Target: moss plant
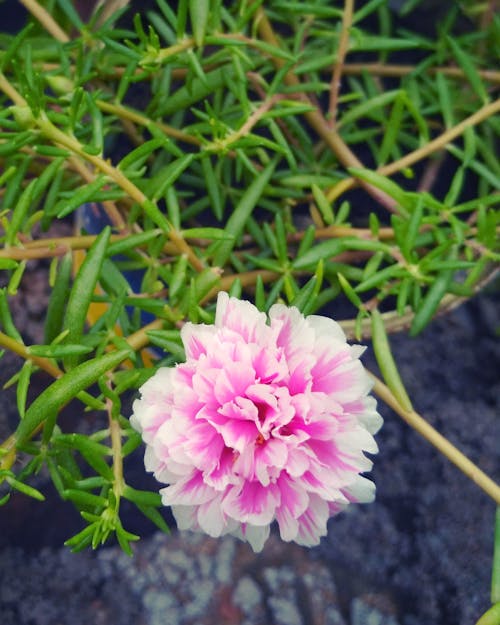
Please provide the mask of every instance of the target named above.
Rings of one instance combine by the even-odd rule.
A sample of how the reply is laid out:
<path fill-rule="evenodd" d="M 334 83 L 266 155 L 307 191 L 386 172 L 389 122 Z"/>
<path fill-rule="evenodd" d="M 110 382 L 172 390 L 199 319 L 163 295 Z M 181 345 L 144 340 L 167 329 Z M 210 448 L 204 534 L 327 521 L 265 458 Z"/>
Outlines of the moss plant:
<path fill-rule="evenodd" d="M 383 381 L 375 378 L 374 392 L 500 504 L 500 488 L 415 412 L 393 360 L 387 335 L 395 330 L 419 334 L 432 319 L 472 296 L 494 275 L 498 249 L 500 167 L 496 154 L 500 125 L 499 87 L 500 19 L 488 3 L 447 3 L 431 34 L 410 29 L 424 2 L 407 1 L 397 10 L 382 0 L 333 2 L 180 0 L 176 7 L 159 0 L 137 14 L 132 2 L 101 3 L 84 21 L 72 0 L 22 0 L 29 13 L 19 33 L 0 33 L 0 199 L 1 235 L 0 348 L 19 354 L 25 363 L 7 384 L 16 385 L 20 423 L 0 448 L 0 503 L 7 504 L 12 489 L 43 499 L 30 483 L 31 476 L 45 466 L 61 496 L 81 510 L 83 530 L 67 542 L 75 550 L 103 543 L 113 533 L 127 553 L 134 537 L 120 523 L 120 501 L 127 498 L 164 531 L 158 494 L 134 489 L 128 483 L 122 460 L 141 443 L 121 408 L 121 398 L 137 389 L 151 373 L 151 359 L 170 365 L 183 359 L 179 330 L 185 320 L 212 323 L 216 294 L 222 290 L 249 300 L 266 312 L 278 300 L 305 312 L 343 310 L 342 325 L 350 338 L 372 338 Z M 8 306 L 33 259 L 48 259 L 51 291 L 43 345 L 26 345 Z M 94 433 L 63 432 L 57 424 L 58 411 L 74 398 L 84 420 L 87 408 L 107 415 Z M 98 207 L 107 224 L 93 234 L 81 228 L 67 238 L 52 235 L 57 220 L 71 220 L 83 205 Z M 32 374 L 42 369 L 56 380 L 32 404 L 25 406 Z"/>

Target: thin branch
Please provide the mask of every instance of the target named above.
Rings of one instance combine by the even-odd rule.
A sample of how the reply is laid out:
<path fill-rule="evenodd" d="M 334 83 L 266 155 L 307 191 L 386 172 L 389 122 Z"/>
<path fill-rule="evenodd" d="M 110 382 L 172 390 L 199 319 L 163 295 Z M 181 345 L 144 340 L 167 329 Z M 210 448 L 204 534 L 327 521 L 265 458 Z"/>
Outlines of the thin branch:
<path fill-rule="evenodd" d="M 314 110 L 305 112 L 304 116 L 310 125 L 326 143 L 343 165 L 347 167 L 364 168 L 363 164 L 342 139 L 340 135 L 332 129 L 319 109 L 314 106 Z M 281 45 L 263 9 L 260 6 L 256 14 L 256 21 L 259 33 L 264 41 L 276 47 Z M 390 196 L 362 180 L 361 184 L 374 199 L 391 212 L 397 212 L 397 204 Z M 300 86 L 300 81 L 292 71 L 287 71 L 283 81 L 290 86 Z M 294 96 L 300 101 L 312 106 L 312 102 L 305 93 L 298 91 Z M 273 56 L 273 61 L 277 68 L 283 67 L 285 60 Z"/>
<path fill-rule="evenodd" d="M 76 154 L 91 163 L 98 169 L 112 180 L 130 196 L 135 201 L 143 208 L 149 201 L 145 194 L 117 168 L 113 166 L 110 162 L 98 156 L 87 153 L 79 143 L 74 139 L 70 137 L 53 125 L 45 116 L 35 121 L 46 137 L 56 144 L 59 144 L 68 148 Z M 179 232 L 170 226 L 167 233 L 172 243 L 176 246 L 180 253 L 186 254 L 190 263 L 195 270 L 200 271 L 204 268 L 204 264 L 196 255 L 192 249 Z"/>
<path fill-rule="evenodd" d="M 275 94 L 266 100 L 258 107 L 252 113 L 239 129 L 234 131 L 224 138 L 223 139 L 219 139 L 207 144 L 204 148 L 206 151 L 217 150 L 225 150 L 232 144 L 251 133 L 252 129 L 258 122 L 274 105 L 277 102 L 284 97 L 280 94 Z"/>
<path fill-rule="evenodd" d="M 378 168 L 376 171 L 383 175 L 389 176 L 405 168 L 413 165 L 419 161 L 430 156 L 436 152 L 443 149 L 455 139 L 462 135 L 465 130 L 476 125 L 500 112 L 500 98 L 494 101 L 485 105 L 458 124 L 443 133 L 423 146 L 406 155 L 398 160 Z M 347 178 L 330 188 L 326 194 L 329 201 L 333 201 L 346 191 L 354 187 L 358 181 L 354 178 Z"/>
<path fill-rule="evenodd" d="M 369 371 L 370 376 L 374 382 L 373 391 L 378 396 L 388 405 L 406 422 L 429 442 L 441 453 L 456 466 L 498 504 L 500 504 L 500 487 L 464 454 L 434 428 L 414 410 L 405 410 L 385 384 Z"/>
<path fill-rule="evenodd" d="M 55 378 L 59 378 L 63 373 L 50 359 L 37 356 L 30 353 L 28 348 L 18 341 L 1 332 L 0 333 L 0 347 L 7 349 L 23 358 L 24 360 L 28 360 L 41 369 L 45 371 Z"/>
<path fill-rule="evenodd" d="M 116 498 L 118 506 L 125 484 L 123 472 L 122 436 L 122 433 L 119 421 L 113 415 L 113 401 L 111 397 L 113 393 L 110 375 L 108 375 L 105 383 L 110 392 L 110 396 L 106 396 L 106 408 L 108 416 L 109 429 L 111 442 L 113 475 L 113 492 Z"/>
<path fill-rule="evenodd" d="M 425 168 L 417 188 L 417 192 L 430 192 L 434 185 L 445 159 L 445 154 L 443 151 L 438 157 L 433 160 L 429 161 Z"/>
<path fill-rule="evenodd" d="M 64 256 L 69 250 L 68 248 L 57 245 L 56 247 L 46 248 L 39 248 L 29 249 L 13 247 L 0 249 L 0 258 L 6 258 L 17 261 L 41 259 L 46 258 L 54 258 Z"/>
<path fill-rule="evenodd" d="M 153 123 L 156 127 L 163 131 L 166 135 L 196 146 L 200 146 L 201 142 L 198 138 L 159 121 L 152 121 L 151 119 L 132 109 L 116 103 L 107 102 L 102 100 L 97 100 L 96 104 L 101 111 L 111 113 L 123 119 L 127 119 L 133 122 L 146 127 Z"/>
<path fill-rule="evenodd" d="M 497 114 L 500 113 L 500 98 L 494 101 L 485 105 L 471 115 L 455 126 L 447 130 L 441 135 L 420 148 L 410 153 L 394 162 L 380 168 L 379 173 L 386 175 L 390 175 L 412 165 L 426 157 L 444 148 L 455 139 L 463 134 L 468 127 L 472 127 Z"/>
<path fill-rule="evenodd" d="M 0 88 L 7 96 L 17 106 L 26 106 L 27 102 L 11 84 L 2 72 L 0 72 Z"/>
<path fill-rule="evenodd" d="M 51 35 L 57 40 L 63 43 L 67 43 L 70 39 L 68 36 L 57 23 L 51 15 L 35 0 L 19 0 L 40 23 L 50 35 Z"/>
<path fill-rule="evenodd" d="M 345 0 L 341 30 L 335 64 L 334 64 L 330 86 L 330 94 L 329 109 L 327 118 L 331 127 L 334 128 L 336 123 L 337 110 L 339 93 L 341 85 L 341 78 L 345 58 L 348 51 L 350 31 L 352 23 L 354 8 L 354 0 Z"/>
<path fill-rule="evenodd" d="M 383 77 L 403 77 L 416 71 L 417 66 L 413 65 L 408 65 L 373 63 L 346 63 L 343 67 L 343 73 L 347 75 L 357 75 L 365 73 L 369 75 L 377 75 Z M 441 74 L 448 77 L 460 79 L 464 79 L 465 75 L 462 69 L 457 67 L 440 67 L 434 67 L 426 68 L 423 73 L 434 75 Z M 500 84 L 500 71 L 492 70 L 484 70 L 478 69 L 476 73 L 485 81 Z"/>
<path fill-rule="evenodd" d="M 127 342 L 134 351 L 138 351 L 147 346 L 150 342 L 147 336 L 146 332 L 153 330 L 158 330 L 162 328 L 164 323 L 164 319 L 156 319 L 156 320 L 148 324 L 126 338 Z"/>
<path fill-rule="evenodd" d="M 112 180 L 143 208 L 149 201 L 146 195 L 117 168 L 112 165 L 110 161 L 96 155 L 89 154 L 75 138 L 71 137 L 52 124 L 52 123 L 43 112 L 39 117 L 33 120 L 45 136 L 51 140 L 54 144 L 63 146 L 93 165 Z M 181 253 L 186 255 L 192 267 L 197 271 L 202 271 L 205 265 L 196 255 L 190 245 L 185 241 L 180 233 L 171 226 L 167 233 L 171 241 Z M 26 101 L 0 72 L 0 88 L 19 105 L 26 106 Z"/>
<path fill-rule="evenodd" d="M 420 69 L 417 65 L 408 65 L 373 63 L 360 63 L 346 62 L 343 66 L 342 74 L 347 75 L 359 75 L 365 73 L 372 76 L 389 77 L 397 78 L 406 76 L 417 71 L 423 74 L 435 75 L 439 73 L 451 78 L 455 78 L 461 80 L 466 78 L 462 69 L 458 67 L 439 66 Z M 126 71 L 126 67 L 115 66 L 108 68 L 98 68 L 98 74 L 110 80 L 119 80 Z M 477 69 L 477 73 L 483 81 L 492 83 L 495 85 L 500 84 L 500 71 L 487 69 Z M 187 68 L 173 68 L 171 77 L 176 80 L 184 80 L 188 72 Z M 48 62 L 36 63 L 37 67 L 50 71 L 60 68 L 60 64 Z M 206 72 L 219 68 L 221 64 L 210 63 L 201 65 Z M 136 69 L 133 75 L 142 75 L 145 73 L 140 69 Z M 248 45 L 252 45 L 252 40 L 241 36 L 241 39 L 247 41 Z M 322 71 L 332 72 L 334 67 L 326 67 Z M 152 74 L 145 77 L 150 78 Z"/>
<path fill-rule="evenodd" d="M 129 231 L 126 223 L 114 202 L 107 200 L 101 201 L 101 203 L 107 216 L 111 223 L 113 225 L 120 231 L 125 233 Z M 95 181 L 95 177 L 88 167 L 77 158 L 75 156 L 71 156 L 68 160 L 70 166 L 88 183 Z"/>
<path fill-rule="evenodd" d="M 333 225 L 315 229 L 315 239 L 327 239 L 334 238 L 353 237 L 370 240 L 390 240 L 394 238 L 394 232 L 393 228 L 387 227 L 381 227 L 378 232 L 377 236 L 375 237 L 370 229 L 362 228 L 357 228 L 346 226 Z M 301 241 L 304 236 L 304 232 L 298 232 L 287 235 L 287 240 L 290 242 L 296 242 Z"/>
<path fill-rule="evenodd" d="M 195 43 L 193 38 L 186 38 L 178 43 L 168 47 L 152 52 L 155 63 L 161 63 L 169 58 L 187 50 L 194 47 Z"/>
<path fill-rule="evenodd" d="M 94 10 L 94 13 L 102 7 L 100 14 L 96 22 L 96 26 L 99 27 L 110 17 L 115 13 L 129 4 L 131 0 L 99 0 Z"/>
<path fill-rule="evenodd" d="M 57 367 L 48 359 L 35 356 L 29 353 L 29 349 L 17 341 L 0 332 L 0 346 L 10 350 L 27 360 L 31 360 L 35 364 L 57 379 L 65 373 Z M 161 328 L 163 324 L 163 320 L 158 319 L 137 331 L 124 339 L 134 351 L 138 351 L 150 343 L 146 333 L 148 330 Z M 11 435 L 4 441 L 0 445 L 0 469 L 10 468 L 15 460 L 17 451 L 15 435 Z M 76 396 L 87 403 L 94 409 L 104 409 L 106 406 L 83 390 Z M 113 444 L 117 446 L 117 434 L 110 423 L 110 428 Z M 39 428 L 31 432 L 31 436 L 35 435 Z"/>

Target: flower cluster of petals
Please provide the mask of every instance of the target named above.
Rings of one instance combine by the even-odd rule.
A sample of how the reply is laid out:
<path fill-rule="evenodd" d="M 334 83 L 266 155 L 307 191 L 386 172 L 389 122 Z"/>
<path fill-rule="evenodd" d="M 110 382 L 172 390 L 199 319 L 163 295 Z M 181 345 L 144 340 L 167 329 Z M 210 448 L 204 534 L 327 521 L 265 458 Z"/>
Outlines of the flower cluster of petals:
<path fill-rule="evenodd" d="M 351 502 L 373 501 L 375 485 L 361 474 L 371 469 L 372 463 L 363 452 L 376 453 L 377 448 L 373 435 L 381 425 L 374 398 L 369 395 L 371 382 L 359 359 L 364 347 L 349 345 L 339 325 L 331 319 L 314 315 L 305 317 L 295 308 L 277 304 L 271 307 L 267 316 L 250 303 L 219 293 L 214 325 L 185 323 L 181 332 L 187 361 L 172 368 L 162 367 L 140 388 L 140 398 L 134 402 L 131 423 L 140 432 L 146 445 L 145 465 L 165 487 L 161 491 L 162 503 L 171 507 L 179 528 L 202 531 L 214 537 L 229 533 L 248 541 L 256 552 L 261 550 L 269 534 L 272 522 L 276 520 L 282 539 L 309 546 L 317 544 L 326 533 L 328 519 Z"/>

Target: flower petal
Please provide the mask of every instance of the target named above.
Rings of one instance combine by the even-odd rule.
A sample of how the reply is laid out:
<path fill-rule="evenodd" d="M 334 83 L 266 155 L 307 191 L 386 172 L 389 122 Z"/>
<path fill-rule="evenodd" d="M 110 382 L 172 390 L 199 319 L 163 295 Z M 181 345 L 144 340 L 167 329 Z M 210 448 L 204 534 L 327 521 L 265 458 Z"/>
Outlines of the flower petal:
<path fill-rule="evenodd" d="M 223 511 L 232 518 L 241 522 L 259 526 L 270 524 L 274 517 L 276 508 L 279 503 L 279 493 L 274 485 L 264 487 L 258 482 L 252 482 L 246 481 L 241 488 L 236 486 L 230 488 L 223 499 L 222 504 Z"/>
<path fill-rule="evenodd" d="M 340 325 L 332 319 L 324 316 L 315 315 L 311 315 L 306 318 L 308 323 L 314 330 L 317 343 L 331 343 L 332 339 L 344 343 L 346 342 L 346 336 Z"/>
<path fill-rule="evenodd" d="M 312 494 L 310 497 L 308 508 L 298 519 L 299 525 L 299 531 L 296 540 L 298 544 L 306 546 L 313 546 L 319 544 L 321 537 L 327 535 L 327 523 L 329 516 L 329 509 L 328 505 L 322 498 L 317 495 Z"/>
<path fill-rule="evenodd" d="M 185 478 L 180 480 L 172 485 L 162 489 L 160 492 L 162 496 L 162 503 L 165 505 L 197 505 L 205 503 L 215 497 L 218 493 L 204 482 L 203 476 L 200 471 L 195 471 Z"/>
<path fill-rule="evenodd" d="M 238 300 L 234 298 L 229 298 L 228 294 L 224 292 L 219 292 L 217 302 L 215 325 L 218 328 L 222 328 L 231 330 L 238 334 L 246 343 L 258 342 L 266 332 L 266 318 L 265 313 L 260 312 L 256 307 L 249 302 Z"/>
<path fill-rule="evenodd" d="M 211 350 L 213 343 L 213 339 L 217 331 L 215 327 L 203 324 L 195 324 L 188 322 L 183 325 L 180 335 L 185 349 L 187 359 L 197 359 L 202 355 L 208 354 Z"/>
<path fill-rule="evenodd" d="M 217 467 L 210 471 L 204 474 L 204 479 L 207 484 L 218 491 L 224 491 L 229 484 L 241 484 L 241 478 L 235 474 L 234 468 L 235 454 L 230 448 L 226 447 L 221 453 Z"/>
<path fill-rule="evenodd" d="M 357 475 L 355 478 L 354 482 L 344 489 L 343 490 L 350 501 L 360 503 L 370 503 L 374 501 L 375 497 L 375 484 L 363 476 Z"/>
<path fill-rule="evenodd" d="M 221 502 L 221 495 L 201 505 L 197 509 L 197 519 L 200 529 L 210 536 L 214 537 L 218 537 L 225 533 L 226 525 L 226 521 L 225 516 L 222 511 Z"/>
<path fill-rule="evenodd" d="M 286 466 L 288 458 L 288 449 L 286 444 L 278 439 L 270 439 L 257 446 L 255 450 L 255 476 L 260 481 L 263 486 L 267 486 L 270 482 L 270 473 L 272 474 Z"/>
<path fill-rule="evenodd" d="M 197 520 L 197 507 L 193 506 L 181 505 L 172 505 L 171 508 L 174 517 L 176 521 L 177 526 L 179 530 L 198 530 L 199 528 Z"/>
<path fill-rule="evenodd" d="M 264 526 L 255 526 L 248 524 L 241 524 L 232 534 L 240 539 L 248 542 L 255 553 L 262 551 L 263 547 L 269 536 L 270 532 L 270 525 Z"/>
<path fill-rule="evenodd" d="M 299 525 L 298 518 L 307 510 L 309 503 L 309 496 L 305 489 L 301 488 L 295 480 L 285 473 L 282 473 L 278 480 L 278 487 L 280 491 L 280 505 L 276 512 L 276 516 L 279 526 L 281 538 L 286 541 L 294 540 L 297 536 L 299 529 Z"/>

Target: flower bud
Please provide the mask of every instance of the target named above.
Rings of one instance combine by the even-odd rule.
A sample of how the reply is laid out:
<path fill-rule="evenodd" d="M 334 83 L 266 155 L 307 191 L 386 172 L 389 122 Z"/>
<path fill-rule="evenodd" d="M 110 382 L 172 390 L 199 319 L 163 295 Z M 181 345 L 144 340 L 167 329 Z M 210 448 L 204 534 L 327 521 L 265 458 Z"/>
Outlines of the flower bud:
<path fill-rule="evenodd" d="M 56 94 L 61 95 L 65 95 L 72 94 L 75 88 L 73 81 L 64 76 L 49 75 L 45 77 L 47 82 L 50 87 Z"/>
<path fill-rule="evenodd" d="M 27 105 L 12 105 L 10 108 L 16 122 L 23 128 L 27 129 L 32 128 L 36 125 L 36 121 L 31 108 Z"/>

